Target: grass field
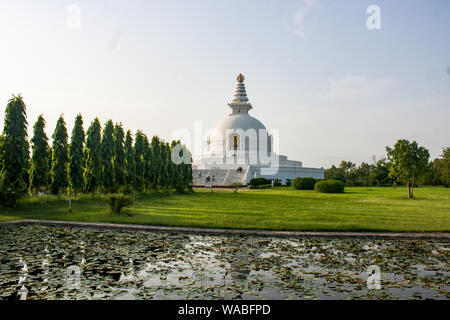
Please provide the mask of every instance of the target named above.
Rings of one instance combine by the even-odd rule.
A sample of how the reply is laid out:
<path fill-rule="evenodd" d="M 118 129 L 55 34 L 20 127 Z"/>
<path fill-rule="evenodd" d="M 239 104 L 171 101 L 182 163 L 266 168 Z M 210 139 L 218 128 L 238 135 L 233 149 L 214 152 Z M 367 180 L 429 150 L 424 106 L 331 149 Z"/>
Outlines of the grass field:
<path fill-rule="evenodd" d="M 165 193 L 140 194 L 132 207 L 126 210 L 127 214 L 117 215 L 111 214 L 103 196 L 99 196 L 94 199 L 89 195 L 83 195 L 73 201 L 73 212 L 69 213 L 67 199 L 58 200 L 55 196 L 48 196 L 24 199 L 17 208 L 10 209 L 0 208 L 0 221 L 6 221 L 24 219 L 65 220 L 92 222 L 124 223 L 215 228 L 326 231 L 411 231 L 415 232 L 450 231 L 450 188 L 428 187 L 415 189 L 415 199 L 407 199 L 406 188 L 392 188 L 360 187 L 346 188 L 345 194 L 322 194 L 311 191 L 297 191 L 284 187 L 261 190 L 241 190 L 237 195 L 228 190 L 215 190 L 213 194 L 207 190 L 198 190 L 194 193 L 175 194 L 171 197 Z"/>

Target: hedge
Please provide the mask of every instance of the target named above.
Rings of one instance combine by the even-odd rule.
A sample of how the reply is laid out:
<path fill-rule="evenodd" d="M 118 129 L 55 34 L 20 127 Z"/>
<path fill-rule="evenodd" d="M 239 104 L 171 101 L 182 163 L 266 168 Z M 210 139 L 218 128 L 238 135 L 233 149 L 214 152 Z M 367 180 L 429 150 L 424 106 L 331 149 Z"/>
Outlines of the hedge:
<path fill-rule="evenodd" d="M 270 184 L 263 184 L 265 185 L 261 185 L 255 186 L 251 185 L 250 184 L 249 189 L 267 189 L 272 187 L 272 185 Z"/>
<path fill-rule="evenodd" d="M 292 181 L 292 185 L 295 190 L 314 190 L 314 187 L 316 183 L 316 181 L 314 178 L 308 177 L 302 178 L 298 177 L 300 178 L 296 178 Z"/>
<path fill-rule="evenodd" d="M 249 185 L 252 186 L 257 186 L 271 184 L 271 180 L 270 180 L 263 178 L 253 178 L 249 181 Z"/>
<path fill-rule="evenodd" d="M 345 184 L 341 181 L 337 180 L 323 180 L 316 183 L 314 188 L 317 192 L 326 193 L 343 193 L 345 188 Z"/>

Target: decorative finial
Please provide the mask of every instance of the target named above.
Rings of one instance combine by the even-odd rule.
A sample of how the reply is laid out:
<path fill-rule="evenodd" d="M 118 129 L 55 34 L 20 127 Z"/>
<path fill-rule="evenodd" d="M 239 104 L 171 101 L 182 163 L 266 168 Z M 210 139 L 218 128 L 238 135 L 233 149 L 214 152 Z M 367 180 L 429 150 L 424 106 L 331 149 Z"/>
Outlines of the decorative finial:
<path fill-rule="evenodd" d="M 237 78 L 237 80 L 239 83 L 243 83 L 245 79 L 245 77 L 241 74 L 243 73 L 240 73 Z"/>

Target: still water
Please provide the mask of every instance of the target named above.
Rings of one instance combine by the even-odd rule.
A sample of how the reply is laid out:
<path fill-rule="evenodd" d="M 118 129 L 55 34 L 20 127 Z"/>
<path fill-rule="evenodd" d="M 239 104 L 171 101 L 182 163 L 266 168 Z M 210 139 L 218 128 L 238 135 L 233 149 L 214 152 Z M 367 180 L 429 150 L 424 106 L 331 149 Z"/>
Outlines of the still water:
<path fill-rule="evenodd" d="M 0 227 L 0 299 L 450 299 L 450 242 L 443 240 L 389 240 L 365 239 L 286 238 L 198 235 L 35 226 Z"/>

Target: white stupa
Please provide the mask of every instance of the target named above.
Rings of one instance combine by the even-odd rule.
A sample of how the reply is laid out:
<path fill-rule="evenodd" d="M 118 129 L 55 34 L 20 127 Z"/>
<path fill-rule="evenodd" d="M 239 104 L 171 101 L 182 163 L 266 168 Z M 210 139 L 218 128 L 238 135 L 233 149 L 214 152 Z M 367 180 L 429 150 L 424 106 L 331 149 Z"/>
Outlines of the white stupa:
<path fill-rule="evenodd" d="M 258 177 L 279 180 L 283 183 L 288 179 L 292 180 L 297 177 L 311 177 L 323 180 L 324 170 L 320 169 L 303 167 L 301 162 L 288 160 L 286 156 L 278 155 L 274 150 L 274 137 L 270 135 L 262 122 L 249 115 L 249 111 L 253 108 L 248 99 L 244 82 L 244 76 L 239 73 L 234 99 L 228 105 L 232 110 L 231 114 L 217 124 L 207 142 L 206 152 L 194 162 L 194 185 L 204 185 L 210 183 L 217 185 L 228 186 L 235 182 L 241 182 L 246 185 L 251 178 Z"/>

